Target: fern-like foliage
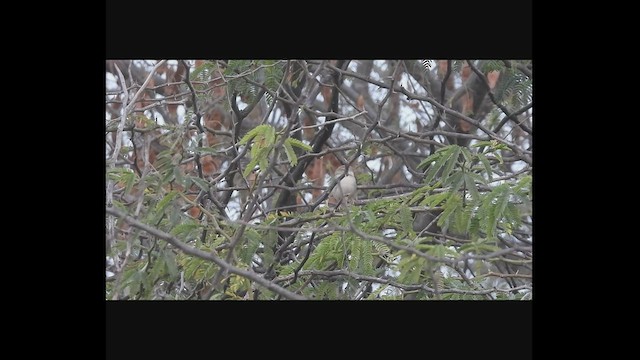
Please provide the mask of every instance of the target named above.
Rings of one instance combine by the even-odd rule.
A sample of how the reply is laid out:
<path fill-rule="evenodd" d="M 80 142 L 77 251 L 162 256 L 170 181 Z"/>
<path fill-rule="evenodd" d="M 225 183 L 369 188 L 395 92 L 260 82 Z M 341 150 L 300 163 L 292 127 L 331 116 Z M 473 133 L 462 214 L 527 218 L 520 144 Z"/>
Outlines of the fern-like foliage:
<path fill-rule="evenodd" d="M 492 176 L 491 166 L 486 155 L 490 153 L 499 160 L 501 151 L 506 150 L 505 145 L 494 141 L 476 143 L 474 147 L 485 147 L 484 153 L 472 153 L 469 149 L 453 145 L 443 147 L 420 163 L 418 168 L 426 168 L 424 182 L 428 185 L 416 191 L 421 195 L 412 197 L 411 202 L 431 207 L 440 206 L 444 209 L 437 223 L 445 232 L 450 229 L 459 234 L 468 234 L 473 238 L 484 237 L 495 239 L 499 231 L 510 231 L 520 225 L 521 217 L 516 203 L 529 201 L 527 197 L 530 192 L 530 177 L 524 177 L 516 184 L 504 183 L 494 187 L 489 191 L 479 191 L 480 186 L 487 187 Z M 439 188 L 441 191 L 428 193 Z"/>
<path fill-rule="evenodd" d="M 493 90 L 494 95 L 499 102 L 503 105 L 516 108 L 522 107 L 532 101 L 532 79 L 523 74 L 514 67 L 507 68 L 502 61 L 494 60 L 484 62 L 481 70 L 486 74 L 491 71 L 500 71 L 500 79 Z"/>
<path fill-rule="evenodd" d="M 269 91 L 267 96 L 268 106 L 273 100 L 273 96 L 271 93 L 277 92 L 284 75 L 284 66 L 286 62 L 281 60 L 230 60 L 227 68 L 224 73 L 230 80 L 228 84 L 228 92 L 232 94 L 236 93 L 242 96 L 249 102 L 253 102 L 260 88 L 252 83 L 263 84 Z"/>

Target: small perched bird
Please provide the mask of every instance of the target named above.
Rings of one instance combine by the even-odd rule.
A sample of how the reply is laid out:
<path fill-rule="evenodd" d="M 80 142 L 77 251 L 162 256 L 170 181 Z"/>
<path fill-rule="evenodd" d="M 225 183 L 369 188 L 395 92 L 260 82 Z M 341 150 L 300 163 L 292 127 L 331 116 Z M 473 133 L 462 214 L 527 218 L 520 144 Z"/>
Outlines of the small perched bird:
<path fill-rule="evenodd" d="M 349 168 L 348 172 L 332 190 L 330 194 L 328 202 L 330 206 L 335 207 L 345 203 L 349 200 L 352 200 L 355 193 L 357 189 L 356 179 L 353 172 L 351 168 Z M 333 182 L 337 181 L 345 172 L 345 166 L 343 165 L 338 167 L 334 175 Z"/>

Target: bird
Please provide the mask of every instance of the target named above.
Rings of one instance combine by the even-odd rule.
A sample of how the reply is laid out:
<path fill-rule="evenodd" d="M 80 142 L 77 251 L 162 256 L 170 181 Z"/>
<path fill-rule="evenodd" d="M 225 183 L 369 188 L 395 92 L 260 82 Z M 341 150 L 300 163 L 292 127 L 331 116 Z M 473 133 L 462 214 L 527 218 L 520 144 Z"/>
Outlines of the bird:
<path fill-rule="evenodd" d="M 344 203 L 352 199 L 354 195 L 357 190 L 357 186 L 356 179 L 354 175 L 353 171 L 350 167 L 346 174 L 333 188 L 330 194 L 329 199 L 329 205 L 335 207 L 339 206 Z M 345 172 L 345 166 L 343 165 L 337 168 L 333 178 L 333 182 L 337 181 Z M 332 203 L 331 199 L 335 200 Z"/>

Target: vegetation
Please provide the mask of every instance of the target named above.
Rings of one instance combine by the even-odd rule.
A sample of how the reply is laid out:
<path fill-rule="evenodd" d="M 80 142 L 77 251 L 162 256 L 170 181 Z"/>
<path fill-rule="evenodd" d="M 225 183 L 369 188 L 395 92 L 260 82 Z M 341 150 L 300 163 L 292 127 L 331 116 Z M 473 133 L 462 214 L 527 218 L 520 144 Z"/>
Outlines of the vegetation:
<path fill-rule="evenodd" d="M 525 300 L 532 299 L 532 61 L 521 60 L 107 60 L 106 65 L 106 286 L 105 299 L 226 300 L 322 299 L 333 300 L 466 300 L 499 299 Z M 345 164 L 354 170 L 358 184 L 357 198 L 336 208 L 326 206 L 335 168 Z"/>

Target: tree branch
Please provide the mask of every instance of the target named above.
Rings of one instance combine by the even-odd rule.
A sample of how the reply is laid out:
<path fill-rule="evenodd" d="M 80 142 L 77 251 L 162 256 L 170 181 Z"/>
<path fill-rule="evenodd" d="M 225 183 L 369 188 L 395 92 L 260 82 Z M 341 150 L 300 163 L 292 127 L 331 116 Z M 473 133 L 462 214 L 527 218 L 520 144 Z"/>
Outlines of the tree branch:
<path fill-rule="evenodd" d="M 272 282 L 265 279 L 254 272 L 241 269 L 229 264 L 215 255 L 187 245 L 173 236 L 160 230 L 140 222 L 122 211 L 112 207 L 106 209 L 106 213 L 116 216 L 120 218 L 132 226 L 144 231 L 169 243 L 185 253 L 202 259 L 211 261 L 220 267 L 231 273 L 235 274 L 248 279 L 288 299 L 295 300 L 306 300 L 305 297 L 294 293 Z"/>

